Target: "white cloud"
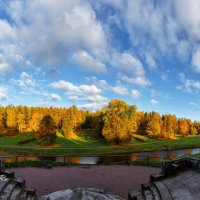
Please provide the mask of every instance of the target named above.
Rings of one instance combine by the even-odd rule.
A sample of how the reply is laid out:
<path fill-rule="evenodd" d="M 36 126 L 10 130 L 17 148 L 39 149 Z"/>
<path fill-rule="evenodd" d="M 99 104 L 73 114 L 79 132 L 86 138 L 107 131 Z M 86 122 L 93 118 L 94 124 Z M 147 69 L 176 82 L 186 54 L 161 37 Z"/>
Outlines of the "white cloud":
<path fill-rule="evenodd" d="M 69 82 L 63 81 L 65 80 L 59 80 L 61 81 L 54 82 L 51 84 L 53 88 L 58 89 L 64 90 L 64 91 L 72 93 L 84 93 L 90 95 L 91 93 L 91 95 L 95 94 L 93 95 L 100 94 L 101 92 L 100 88 L 99 90 L 95 85 L 81 85 L 77 86 Z"/>
<path fill-rule="evenodd" d="M 75 85 L 69 82 L 68 82 L 61 80 L 62 81 L 55 82 L 50 85 L 55 89 L 59 89 L 65 91 L 67 95 L 69 95 L 68 99 L 72 101 L 80 101 L 95 102 L 95 103 L 99 102 L 103 102 L 107 99 L 101 95 L 102 90 L 98 88 L 94 85 Z"/>
<path fill-rule="evenodd" d="M 124 95 L 122 96 L 128 95 L 128 89 L 126 87 L 120 86 L 115 86 L 111 88 L 113 89 L 112 90 L 116 93 L 120 95 Z"/>
<path fill-rule="evenodd" d="M 154 99 L 150 99 L 152 100 L 150 101 L 152 105 L 158 105 L 159 103 L 160 102 Z"/>
<path fill-rule="evenodd" d="M 80 85 L 79 87 L 81 92 L 83 92 L 89 95 L 97 95 L 101 93 L 101 90 L 94 85 Z"/>
<path fill-rule="evenodd" d="M 180 1 L 178 0 L 174 0 L 176 1 L 172 1 L 176 12 L 177 20 L 181 26 L 188 34 L 188 35 L 194 39 L 199 39 L 200 37 L 200 25 L 199 27 L 200 21 L 200 15 L 199 11 L 200 7 L 200 1 L 198 0 L 184 0 Z M 186 14 L 187 12 L 187 16 Z"/>
<path fill-rule="evenodd" d="M 78 87 L 69 82 L 63 81 L 65 80 L 59 80 L 61 81 L 54 82 L 51 84 L 53 88 L 67 91 L 74 92 L 78 92 L 80 91 Z"/>
<path fill-rule="evenodd" d="M 0 19 L 0 41 L 4 43 L 4 42 L 6 43 L 11 41 L 15 39 L 16 38 L 16 34 L 15 30 L 7 21 L 3 20 Z"/>
<path fill-rule="evenodd" d="M 88 110 L 93 111 L 101 109 L 101 108 L 107 104 L 103 103 L 87 103 L 89 104 L 85 104 L 77 105 L 77 107 L 84 110 Z"/>
<path fill-rule="evenodd" d="M 141 93 L 137 90 L 133 89 L 131 92 L 131 96 L 135 99 L 138 99 L 141 95 Z"/>
<path fill-rule="evenodd" d="M 12 71 L 12 67 L 7 63 L 0 63 L 0 72 L 2 73 L 6 73 Z"/>
<path fill-rule="evenodd" d="M 121 54 L 115 54 L 113 60 L 112 64 L 120 71 L 118 74 L 119 79 L 128 83 L 133 84 L 134 84 L 145 87 L 146 86 L 150 85 L 150 81 L 145 77 L 145 73 L 144 68 L 142 64 L 139 59 L 138 59 L 129 53 L 123 53 Z"/>
<path fill-rule="evenodd" d="M 193 69 L 197 72 L 200 73 L 200 48 L 198 49 L 193 53 L 192 60 Z"/>
<path fill-rule="evenodd" d="M 130 84 L 133 84 L 144 87 L 151 85 L 151 83 L 148 79 L 143 76 L 134 77 L 130 77 L 126 75 L 120 73 L 118 76 L 120 80 L 121 80 Z"/>
<path fill-rule="evenodd" d="M 155 48 L 159 48 L 160 52 L 164 52 L 168 47 L 176 42 L 176 36 L 174 33 L 176 29 L 176 25 L 171 25 L 174 21 L 168 8 L 170 3 L 166 3 L 160 4 L 156 6 L 152 1 L 146 0 L 139 0 L 131 1 L 133 0 L 128 0 L 126 10 L 124 10 L 124 16 L 125 26 L 128 32 L 133 45 L 144 48 L 143 49 L 147 49 L 151 47 Z"/>
<path fill-rule="evenodd" d="M 121 53 L 123 54 L 118 54 L 114 55 L 114 59 L 113 63 L 114 67 L 116 67 L 121 70 L 129 73 L 131 72 L 136 76 L 140 76 L 144 75 L 144 71 L 143 66 L 139 59 L 138 59 L 129 53 Z"/>
<path fill-rule="evenodd" d="M 20 79 L 18 80 L 19 86 L 24 87 L 31 87 L 35 86 L 35 80 L 31 77 L 33 76 L 25 72 L 22 72 L 20 76 Z"/>
<path fill-rule="evenodd" d="M 103 102 L 108 99 L 100 95 L 93 95 L 91 96 L 86 96 L 82 98 L 82 100 L 86 100 L 88 102 Z"/>
<path fill-rule="evenodd" d="M 82 100 L 77 96 L 69 96 L 69 98 L 68 99 L 72 101 L 77 101 Z"/>
<path fill-rule="evenodd" d="M 184 74 L 180 73 L 178 76 L 180 80 L 182 83 L 182 84 L 177 86 L 176 89 L 181 90 L 185 92 L 187 92 L 191 93 L 195 91 L 199 91 L 200 89 L 200 81 L 196 81 L 191 79 L 187 79 Z"/>
<path fill-rule="evenodd" d="M 53 93 L 52 92 L 50 96 L 52 100 L 59 101 L 61 100 L 61 97 L 57 94 Z"/>
<path fill-rule="evenodd" d="M 86 77 L 86 80 L 92 84 L 96 85 L 97 86 L 103 90 L 109 89 L 110 87 L 110 86 L 107 82 L 106 80 L 100 80 L 96 78 L 98 77 L 95 76 L 91 76 L 93 77 Z"/>
<path fill-rule="evenodd" d="M 91 72 L 97 73 L 106 72 L 107 70 L 107 68 L 105 64 L 99 61 L 93 57 L 85 51 L 81 51 L 77 52 L 74 56 L 75 62 L 77 62 L 81 69 Z"/>
<path fill-rule="evenodd" d="M 3 101 L 8 99 L 8 97 L 7 90 L 4 88 L 0 88 L 0 100 L 4 100 Z"/>
<path fill-rule="evenodd" d="M 156 69 L 157 68 L 157 64 L 155 60 L 151 54 L 150 53 L 146 53 L 145 56 L 146 62 L 149 68 L 152 69 Z"/>
<path fill-rule="evenodd" d="M 91 56 L 89 52 L 103 51 L 107 45 L 107 36 L 105 32 L 104 27 L 96 17 L 96 13 L 87 1 L 75 0 L 60 0 L 54 1 L 44 0 L 20 1 L 9 1 L 3 4 L 0 11 L 6 12 L 11 20 L 0 19 L 0 58 L 2 54 L 3 59 L 0 59 L 0 63 L 7 63 L 15 69 L 25 66 L 33 66 L 36 64 L 42 67 L 56 66 L 68 63 L 69 59 L 71 62 L 72 55 L 83 49 L 88 52 L 88 56 L 81 62 L 88 63 L 88 65 L 84 65 L 82 66 L 89 70 L 93 70 L 92 65 L 101 72 L 106 71 L 106 66 L 101 62 L 99 58 Z"/>

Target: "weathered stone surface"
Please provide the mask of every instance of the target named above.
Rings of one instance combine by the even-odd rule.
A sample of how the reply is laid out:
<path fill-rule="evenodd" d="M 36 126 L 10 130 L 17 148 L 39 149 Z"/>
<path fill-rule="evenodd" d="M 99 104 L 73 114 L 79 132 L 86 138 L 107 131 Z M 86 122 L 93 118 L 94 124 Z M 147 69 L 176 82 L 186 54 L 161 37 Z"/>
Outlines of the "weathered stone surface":
<path fill-rule="evenodd" d="M 9 171 L 0 171 L 0 200 L 36 200 L 37 198 L 36 193 L 35 195 L 35 190 L 31 188 L 27 188 L 25 185 L 25 181 L 21 179 L 16 179 L 14 173 Z"/>
<path fill-rule="evenodd" d="M 161 172 L 157 174 L 151 175 L 150 180 L 148 184 L 142 184 L 141 190 L 136 192 L 129 192 L 129 200 L 137 200 L 141 199 L 150 200 L 152 199 L 157 200 L 195 200 L 200 199 L 200 192 L 199 188 L 200 178 L 199 168 L 200 168 L 199 160 L 188 158 L 184 158 L 186 159 L 182 159 L 165 163 L 163 167 Z"/>
<path fill-rule="evenodd" d="M 91 188 L 76 188 L 72 189 L 68 189 L 60 191 L 55 192 L 45 196 L 39 199 L 42 200 L 48 200 L 46 199 L 53 200 L 123 200 L 122 198 L 116 195 L 111 194 L 107 193 L 103 190 Z"/>
<path fill-rule="evenodd" d="M 74 194 L 73 190 L 69 189 L 65 189 L 67 190 L 63 190 L 52 193 L 47 195 L 42 198 L 40 198 L 41 200 L 46 199 L 50 198 L 48 199 L 51 200 L 67 200 L 71 199 Z"/>

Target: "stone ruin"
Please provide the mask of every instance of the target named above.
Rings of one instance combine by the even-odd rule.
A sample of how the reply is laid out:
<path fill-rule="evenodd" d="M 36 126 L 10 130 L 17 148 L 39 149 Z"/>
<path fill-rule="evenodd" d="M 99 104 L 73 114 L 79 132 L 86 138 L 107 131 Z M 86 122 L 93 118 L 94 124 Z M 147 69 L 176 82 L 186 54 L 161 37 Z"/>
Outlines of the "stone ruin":
<path fill-rule="evenodd" d="M 200 191 L 199 187 L 200 179 L 200 160 L 189 158 L 185 158 L 177 160 L 168 162 L 163 165 L 161 172 L 156 174 L 152 174 L 148 183 L 141 185 L 141 189 L 138 191 L 130 192 L 128 195 L 128 200 L 196 200 L 200 199 Z M 0 170 L 0 200 L 123 200 L 123 198 L 113 194 L 107 193 L 103 190 L 91 188 L 75 188 L 54 192 L 48 195 L 42 197 L 38 197 L 35 189 L 30 188 L 25 185 L 25 181 L 19 178 L 16 178 L 14 172 L 7 170 Z"/>

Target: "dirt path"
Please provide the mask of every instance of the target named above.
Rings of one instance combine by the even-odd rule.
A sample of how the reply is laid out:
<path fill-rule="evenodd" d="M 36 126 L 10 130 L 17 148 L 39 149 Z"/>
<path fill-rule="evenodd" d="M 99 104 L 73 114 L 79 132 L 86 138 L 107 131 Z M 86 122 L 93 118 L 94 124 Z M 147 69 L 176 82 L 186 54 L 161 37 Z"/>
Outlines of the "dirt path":
<path fill-rule="evenodd" d="M 15 172 L 16 176 L 22 178 L 26 180 L 26 185 L 36 188 L 38 194 L 43 195 L 59 190 L 65 189 L 73 187 L 91 187 L 96 188 L 103 189 L 107 192 L 113 193 L 125 198 L 127 197 L 128 192 L 140 189 L 142 183 L 146 183 L 149 179 L 150 174 L 156 173 L 161 170 L 158 168 L 139 166 L 131 166 L 113 165 L 109 165 L 105 166 L 102 165 L 98 166 L 88 166 L 58 167 L 50 169 L 36 168 L 30 168 L 32 167 L 10 169 Z"/>

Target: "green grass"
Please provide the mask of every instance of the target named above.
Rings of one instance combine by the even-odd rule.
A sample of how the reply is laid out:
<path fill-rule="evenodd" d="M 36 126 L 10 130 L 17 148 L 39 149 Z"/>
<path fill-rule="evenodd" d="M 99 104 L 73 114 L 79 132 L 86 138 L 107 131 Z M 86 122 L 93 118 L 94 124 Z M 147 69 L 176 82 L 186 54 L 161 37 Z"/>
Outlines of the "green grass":
<path fill-rule="evenodd" d="M 174 140 L 158 140 L 149 138 L 144 136 L 136 135 L 134 137 L 128 144 L 124 145 L 107 145 L 105 139 L 97 139 L 94 132 L 90 130 L 86 130 L 79 133 L 77 138 L 69 140 L 61 137 L 57 137 L 55 145 L 46 147 L 39 146 L 36 141 L 31 142 L 26 144 L 20 145 L 17 143 L 20 141 L 34 137 L 34 134 L 30 133 L 19 134 L 16 136 L 4 136 L 0 137 L 0 153 L 5 154 L 34 155 L 86 155 L 109 154 L 114 154 L 136 152 L 153 151 L 166 150 L 186 148 L 191 148 L 200 147 L 200 136 L 191 136 Z M 137 138 L 141 138 L 143 142 L 139 141 Z"/>
<path fill-rule="evenodd" d="M 19 146 L 18 143 L 19 142 L 25 140 L 30 139 L 34 137 L 34 134 L 32 133 L 21 133 L 20 135 L 20 133 L 16 136 L 4 136 L 0 137 L 0 146 Z M 37 144 L 35 140 L 34 142 L 31 142 L 27 144 L 22 145 L 24 146 L 35 146 Z"/>

